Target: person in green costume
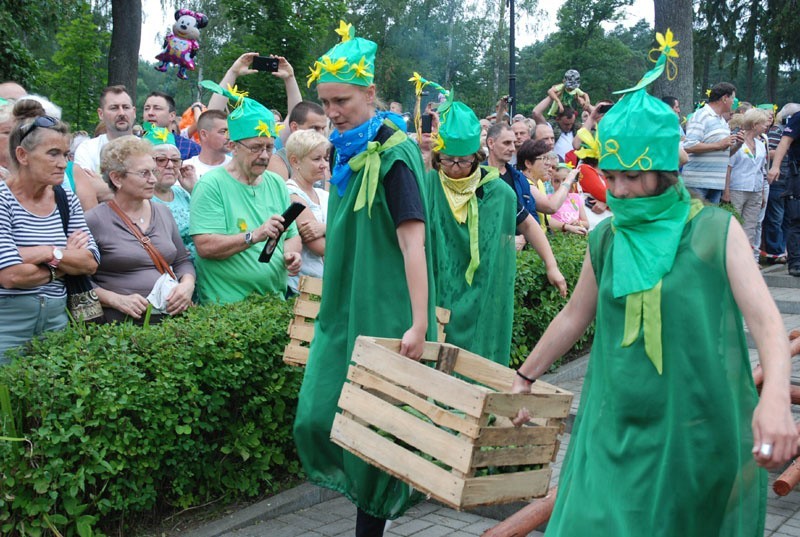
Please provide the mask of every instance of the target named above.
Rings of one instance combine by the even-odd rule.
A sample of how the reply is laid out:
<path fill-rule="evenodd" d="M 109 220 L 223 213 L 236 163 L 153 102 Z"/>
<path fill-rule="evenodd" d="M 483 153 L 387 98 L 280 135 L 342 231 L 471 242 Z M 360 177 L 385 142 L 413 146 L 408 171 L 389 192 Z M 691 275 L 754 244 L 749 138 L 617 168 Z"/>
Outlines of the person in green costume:
<path fill-rule="evenodd" d="M 424 340 L 436 341 L 432 265 L 425 252 L 430 240 L 425 190 L 421 185 L 423 162 L 418 146 L 405 135 L 405 120 L 396 114 L 376 111 L 376 89 L 373 83 L 376 43 L 355 36 L 351 25 L 341 22 L 337 32 L 343 39 L 315 63 L 308 80 L 309 86 L 316 81 L 318 96 L 335 129 L 330 138 L 334 149 L 326 234 L 324 290 L 298 404 L 294 435 L 300 459 L 310 482 L 339 491 L 355 503 L 358 509 L 356 536 L 383 536 L 386 520 L 397 518 L 422 497 L 400 482 L 330 442 L 330 432 L 356 337 L 362 335 L 402 339 L 400 352 L 412 359 L 421 358 Z"/>
<path fill-rule="evenodd" d="M 795 453 L 797 434 L 790 410 L 790 355 L 781 317 L 752 258 L 750 246 L 740 225 L 729 213 L 691 199 L 677 173 L 680 133 L 677 115 L 665 104 L 644 90 L 666 67 L 674 70 L 675 43 L 669 30 L 666 35 L 657 34 L 661 55 L 655 68 L 625 94 L 599 124 L 600 163 L 608 182 L 608 203 L 614 216 L 600 223 L 589 237 L 589 248 L 575 292 L 519 370 L 512 387 L 515 393 L 530 391 L 532 382 L 575 342 L 596 315 L 597 327 L 579 408 L 560 478 L 554 510 L 546 532 L 546 536 L 762 537 L 764 528 L 768 468 L 777 468 Z M 760 400 L 754 386 L 742 323 L 743 315 L 756 342 L 765 374 Z M 515 421 L 519 425 L 528 418 L 524 411 Z"/>
<path fill-rule="evenodd" d="M 440 126 L 434 135 L 433 168 L 428 174 L 427 185 L 429 189 L 431 223 L 435 230 L 431 249 L 436 278 L 436 304 L 451 311 L 450 321 L 446 329 L 446 341 L 506 366 L 509 362 L 514 303 L 514 282 L 516 270 L 515 233 L 522 233 L 544 261 L 549 281 L 566 297 L 567 283 L 559 270 L 546 236 L 532 216 L 518 203 L 515 191 L 500 179 L 497 168 L 479 165 L 486 157 L 479 155 L 481 127 L 478 118 L 468 106 L 453 99 L 453 93 L 415 73 L 411 80 L 415 82 L 418 100 L 426 86 L 432 86 L 447 96 L 439 108 Z"/>

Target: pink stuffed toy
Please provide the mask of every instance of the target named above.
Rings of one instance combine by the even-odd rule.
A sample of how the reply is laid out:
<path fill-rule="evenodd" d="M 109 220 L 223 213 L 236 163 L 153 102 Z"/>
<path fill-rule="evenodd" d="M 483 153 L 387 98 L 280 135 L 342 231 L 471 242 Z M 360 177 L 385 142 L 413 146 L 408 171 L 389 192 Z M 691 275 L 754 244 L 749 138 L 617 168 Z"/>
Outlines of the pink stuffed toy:
<path fill-rule="evenodd" d="M 176 22 L 164 40 L 163 49 L 156 57 L 161 63 L 154 68 L 159 71 L 166 72 L 169 63 L 179 66 L 177 77 L 181 79 L 187 79 L 186 69 L 195 70 L 194 58 L 199 48 L 198 40 L 199 36 L 199 29 L 206 27 L 208 23 L 208 19 L 206 15 L 186 9 L 180 9 L 175 12 Z"/>

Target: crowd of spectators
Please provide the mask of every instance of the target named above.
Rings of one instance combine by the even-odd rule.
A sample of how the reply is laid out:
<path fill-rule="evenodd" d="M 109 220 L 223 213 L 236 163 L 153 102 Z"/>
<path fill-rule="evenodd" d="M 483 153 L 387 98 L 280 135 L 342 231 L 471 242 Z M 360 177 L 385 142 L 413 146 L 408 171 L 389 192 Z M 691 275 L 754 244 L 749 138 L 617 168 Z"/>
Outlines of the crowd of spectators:
<path fill-rule="evenodd" d="M 171 296 L 173 305 L 151 317 L 152 322 L 198 303 L 237 301 L 254 292 L 290 295 L 297 288 L 298 275 L 323 276 L 331 149 L 327 137 L 334 127 L 320 104 L 303 98 L 290 63 L 281 57 L 275 74 L 285 84 L 287 112 L 282 122 L 280 113 L 226 90 L 212 93 L 208 103 L 193 103 L 186 115 L 195 119 L 187 130 L 178 128 L 176 103 L 170 95 L 155 90 L 146 97 L 140 126 L 130 94 L 124 86 L 109 86 L 99 95 L 97 135 L 70 134 L 62 122 L 66 144 L 63 188 L 70 193 L 70 207 L 87 218 L 81 232 L 89 239 L 97 266 L 93 278 L 108 320 L 141 320 L 148 305 L 147 295 L 160 274 L 108 203 L 114 200 L 171 263 L 181 286 Z M 545 231 L 583 235 L 611 213 L 605 203 L 604 182 L 591 142 L 597 123 L 613 104 L 609 101 L 592 102 L 579 88 L 580 76 L 572 69 L 536 105 L 529 116 L 506 114 L 507 99 L 501 98 L 494 112 L 480 121 L 480 156 L 514 190 L 517 200 L 517 250 L 526 247 L 526 218 Z M 754 107 L 738 101 L 733 85 L 720 82 L 709 91 L 707 100 L 682 123 L 682 177 L 689 190 L 710 203 L 731 202 L 741 216 L 756 259 L 770 263 L 785 263 L 794 196 L 785 179 L 791 171 L 794 131 L 789 131 L 782 164 L 774 159 L 788 121 L 798 105 L 789 104 L 776 116 L 771 106 Z M 9 203 L 25 204 L 8 191 L 28 164 L 18 163 L 9 141 L 16 130 L 29 133 L 48 110 L 61 111 L 46 99 L 31 96 L 15 82 L 0 83 L 0 173 Z M 435 168 L 434 149 L 439 119 L 436 98 L 425 108 L 429 127 L 420 133 L 412 116 L 405 113 L 411 138 L 417 141 L 426 169 Z M 55 280 L 31 287 L 3 276 L 3 295 L 58 296 L 58 271 Z M 234 132 L 236 121 L 228 112 L 256 104 L 268 132 Z M 232 88 L 240 77 L 256 73 L 251 64 L 256 53 L 245 53 L 235 61 L 217 87 Z M 23 248 L 7 230 L 3 236 L 7 247 L 0 276 L 16 265 L 29 264 Z M 284 228 L 281 213 L 294 201 L 308 206 L 294 224 Z M 257 260 L 268 239 L 278 239 L 277 254 L 266 264 Z M 32 117 L 20 116 L 17 108 L 23 103 L 39 102 Z M 680 102 L 666 95 L 663 100 L 681 117 Z M 67 238 L 51 238 L 52 246 L 67 247 Z M 152 135 L 167 131 L 170 141 L 164 144 Z M 388 108 L 401 115 L 403 106 L 394 100 Z M 800 251 L 797 262 L 788 268 L 800 276 Z M 7 227 L 16 231 L 17 223 L 9 219 Z"/>

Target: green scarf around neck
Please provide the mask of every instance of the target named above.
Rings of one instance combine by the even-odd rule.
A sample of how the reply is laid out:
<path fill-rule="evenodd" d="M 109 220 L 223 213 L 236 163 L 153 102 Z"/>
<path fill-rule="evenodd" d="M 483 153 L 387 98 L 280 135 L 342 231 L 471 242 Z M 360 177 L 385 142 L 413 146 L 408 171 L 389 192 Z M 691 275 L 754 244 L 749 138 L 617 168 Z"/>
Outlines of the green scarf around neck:
<path fill-rule="evenodd" d="M 622 346 L 627 347 L 637 341 L 641 332 L 644 339 L 645 352 L 660 376 L 663 370 L 662 326 L 661 309 L 661 285 L 663 277 L 672 269 L 684 227 L 703 207 L 698 200 L 692 200 L 681 180 L 675 187 L 671 187 L 658 196 L 620 199 L 607 192 L 607 203 L 613 213 L 612 228 L 615 234 L 611 261 L 613 266 L 612 292 L 615 298 L 626 297 L 625 325 Z"/>

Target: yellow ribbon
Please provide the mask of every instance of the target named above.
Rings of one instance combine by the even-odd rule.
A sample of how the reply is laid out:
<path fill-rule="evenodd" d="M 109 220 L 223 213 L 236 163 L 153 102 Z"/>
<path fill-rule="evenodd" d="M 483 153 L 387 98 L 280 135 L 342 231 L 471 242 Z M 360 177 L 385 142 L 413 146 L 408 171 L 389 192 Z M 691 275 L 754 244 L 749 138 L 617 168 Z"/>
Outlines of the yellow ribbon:
<path fill-rule="evenodd" d="M 471 176 L 461 179 L 453 179 L 449 177 L 440 169 L 439 176 L 447 200 L 454 217 L 459 224 L 467 223 L 469 235 L 470 255 L 470 261 L 465 276 L 467 283 L 471 286 L 476 271 L 480 264 L 479 238 L 478 234 L 479 226 L 478 202 L 475 193 L 481 186 L 499 177 L 499 171 L 495 168 L 484 168 L 488 173 L 481 179 L 482 168 L 478 167 Z"/>
<path fill-rule="evenodd" d="M 600 156 L 600 143 L 597 134 L 593 135 L 588 129 L 582 127 L 577 131 L 577 135 L 583 144 L 581 148 L 574 153 L 579 159 L 583 160 L 587 158 L 591 158 L 599 160 Z"/>
<path fill-rule="evenodd" d="M 347 162 L 354 173 L 363 170 L 362 182 L 357 195 L 354 207 L 354 212 L 361 210 L 366 204 L 368 208 L 368 215 L 371 219 L 371 209 L 379 182 L 381 162 L 380 154 L 389 149 L 401 143 L 407 139 L 407 135 L 388 122 L 384 121 L 384 125 L 388 125 L 396 130 L 384 144 L 374 141 L 367 142 L 367 149 L 352 158 Z"/>

